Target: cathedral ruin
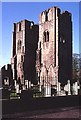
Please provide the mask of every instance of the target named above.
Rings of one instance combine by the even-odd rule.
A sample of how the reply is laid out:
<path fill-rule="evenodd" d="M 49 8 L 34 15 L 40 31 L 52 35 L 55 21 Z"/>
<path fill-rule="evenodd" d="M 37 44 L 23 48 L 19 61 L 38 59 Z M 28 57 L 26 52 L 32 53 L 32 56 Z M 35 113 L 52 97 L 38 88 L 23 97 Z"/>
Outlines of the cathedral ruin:
<path fill-rule="evenodd" d="M 63 86 L 67 83 L 67 81 L 72 79 L 72 17 L 70 12 L 66 11 L 62 13 L 61 14 L 61 10 L 57 7 L 53 7 L 44 11 L 40 14 L 39 21 L 39 25 L 35 25 L 33 21 L 23 20 L 17 23 L 14 23 L 13 31 L 12 36 L 12 41 L 13 43 L 12 48 L 12 52 L 11 65 L 13 73 L 13 80 L 16 81 L 17 84 L 21 84 L 21 86 L 26 86 L 30 84 L 30 82 L 33 84 L 39 84 L 40 88 L 40 92 L 42 86 L 46 88 L 53 88 L 57 90 L 55 91 L 59 91 L 60 88 L 58 87 Z"/>
<path fill-rule="evenodd" d="M 44 11 L 40 14 L 39 23 L 39 37 L 37 53 L 37 57 L 36 66 L 37 70 L 38 78 L 40 85 L 47 86 L 51 86 L 55 88 L 56 88 L 60 85 L 58 85 L 59 82 L 62 86 L 67 83 L 67 81 L 72 79 L 72 26 L 71 13 L 70 13 L 67 11 L 66 11 L 62 13 L 61 14 L 61 10 L 57 7 L 53 7 L 49 9 Z"/>

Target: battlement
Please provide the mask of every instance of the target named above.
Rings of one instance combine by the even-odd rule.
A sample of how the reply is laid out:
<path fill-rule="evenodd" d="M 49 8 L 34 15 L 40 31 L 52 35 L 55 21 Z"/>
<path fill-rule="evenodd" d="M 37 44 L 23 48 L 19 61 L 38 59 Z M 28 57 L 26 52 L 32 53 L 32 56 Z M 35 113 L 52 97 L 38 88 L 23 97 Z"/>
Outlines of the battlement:
<path fill-rule="evenodd" d="M 54 20 L 54 17 L 56 13 L 58 17 L 59 12 L 60 14 L 60 9 L 56 6 L 57 7 L 52 7 L 42 12 L 39 16 L 39 25 L 41 23 L 45 23 L 43 22 Z"/>
<path fill-rule="evenodd" d="M 11 64 L 7 64 L 3 66 L 2 69 L 7 70 L 11 69 Z"/>
<path fill-rule="evenodd" d="M 63 11 L 62 14 L 72 15 L 71 14 L 71 13 L 67 11 Z"/>
<path fill-rule="evenodd" d="M 33 21 L 29 21 L 25 19 L 26 20 L 22 20 L 18 22 L 13 24 L 13 32 L 17 32 L 25 30 L 27 28 L 31 28 L 31 26 L 34 26 L 34 22 Z"/>

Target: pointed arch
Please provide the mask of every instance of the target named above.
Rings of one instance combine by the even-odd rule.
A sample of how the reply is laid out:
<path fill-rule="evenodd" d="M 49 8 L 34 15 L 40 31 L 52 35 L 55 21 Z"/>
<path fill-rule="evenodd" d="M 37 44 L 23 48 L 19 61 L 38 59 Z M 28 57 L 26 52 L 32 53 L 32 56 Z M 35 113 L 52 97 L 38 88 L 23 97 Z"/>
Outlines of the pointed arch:
<path fill-rule="evenodd" d="M 40 80 L 41 84 L 43 85 L 46 80 L 47 76 L 47 71 L 45 66 L 44 65 L 41 67 Z"/>
<path fill-rule="evenodd" d="M 49 42 L 49 31 L 47 30 L 46 29 L 43 33 L 43 42 Z"/>

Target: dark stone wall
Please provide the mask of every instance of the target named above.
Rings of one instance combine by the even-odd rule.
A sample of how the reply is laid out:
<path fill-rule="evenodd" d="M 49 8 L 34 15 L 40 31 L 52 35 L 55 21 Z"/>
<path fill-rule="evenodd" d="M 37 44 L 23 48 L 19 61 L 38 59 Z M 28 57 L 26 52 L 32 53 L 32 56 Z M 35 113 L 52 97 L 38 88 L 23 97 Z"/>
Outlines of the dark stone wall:
<path fill-rule="evenodd" d="M 24 80 L 29 80 L 33 82 L 31 83 L 34 83 L 36 79 L 36 72 L 35 68 L 36 62 L 36 52 L 38 40 L 39 35 L 38 37 L 38 25 L 34 25 L 34 22 L 33 21 L 23 20 L 17 23 L 14 23 L 14 28 L 12 36 L 13 36 L 12 40 L 13 44 L 12 51 L 12 60 L 11 58 L 12 70 L 14 71 L 13 75 L 14 73 L 14 78 L 12 78 L 17 80 L 20 81 L 21 84 L 24 84 Z M 21 41 L 21 46 L 20 44 Z M 19 48 L 21 49 L 18 49 Z"/>
<path fill-rule="evenodd" d="M 6 70 L 5 65 L 1 68 L 1 72 L 2 82 L 2 86 L 5 87 L 4 80 L 5 79 L 9 78 L 9 86 L 12 85 L 13 81 L 12 80 L 12 72 L 11 65 L 9 64 L 7 64 L 7 68 Z"/>
<path fill-rule="evenodd" d="M 38 39 L 39 35 L 38 32 L 39 28 L 38 25 L 32 25 L 34 26 L 30 26 L 30 28 L 27 32 L 25 42 L 25 50 L 26 50 L 25 54 L 24 69 L 24 75 L 26 80 L 29 80 L 33 83 L 37 82 L 36 81 L 36 66 L 35 68 L 36 64 L 36 54 Z"/>
<path fill-rule="evenodd" d="M 59 41 L 59 60 L 58 58 L 59 62 L 59 80 L 62 84 L 66 84 L 67 82 L 67 80 L 72 80 L 72 27 L 71 14 L 69 12 L 65 12 L 61 14 L 60 13 L 59 24 L 59 28 L 60 28 L 59 32 L 60 36 Z"/>

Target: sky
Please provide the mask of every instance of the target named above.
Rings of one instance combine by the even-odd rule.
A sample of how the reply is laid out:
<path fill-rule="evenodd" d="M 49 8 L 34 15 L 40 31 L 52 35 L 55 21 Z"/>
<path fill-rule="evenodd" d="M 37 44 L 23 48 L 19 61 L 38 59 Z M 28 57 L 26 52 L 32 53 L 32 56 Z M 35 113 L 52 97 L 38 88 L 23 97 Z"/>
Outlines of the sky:
<path fill-rule="evenodd" d="M 12 43 L 12 39 L 13 23 L 18 22 L 22 20 L 26 19 L 30 21 L 34 21 L 37 25 L 39 21 L 39 14 L 46 9 L 47 9 L 54 6 L 58 6 L 61 10 L 62 12 L 66 10 L 70 12 L 71 14 L 72 12 L 73 29 L 72 27 L 73 31 L 73 53 L 79 53 L 79 3 L 77 2 L 3 2 L 2 5 L 2 41 L 1 45 L 2 49 L 1 48 L 2 52 L 2 56 L 1 56 L 2 58 L 0 62 L 0 66 L 2 66 L 6 64 L 11 63 L 11 53 Z"/>
<path fill-rule="evenodd" d="M 81 1 L 79 4 L 79 51 L 81 55 Z"/>

